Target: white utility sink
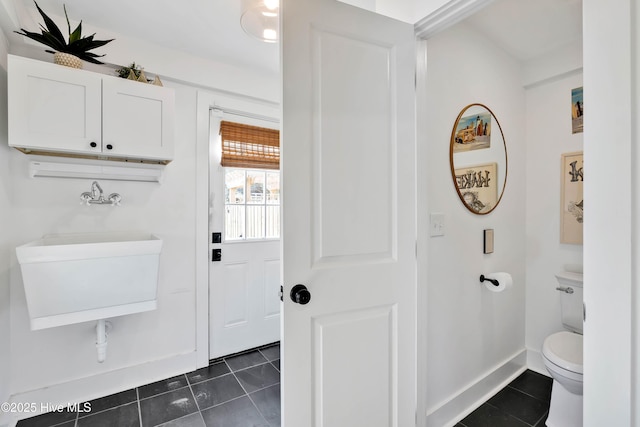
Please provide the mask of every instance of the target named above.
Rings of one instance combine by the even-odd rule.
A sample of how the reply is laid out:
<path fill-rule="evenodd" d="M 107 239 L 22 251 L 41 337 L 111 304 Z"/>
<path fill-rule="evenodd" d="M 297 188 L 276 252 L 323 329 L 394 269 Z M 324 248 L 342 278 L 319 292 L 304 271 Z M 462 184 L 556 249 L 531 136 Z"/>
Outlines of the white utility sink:
<path fill-rule="evenodd" d="M 76 234 L 48 235 L 39 240 L 17 247 L 16 252 L 21 268 L 32 330 L 102 319 L 156 309 L 156 300 L 159 260 L 163 241 L 151 234 L 132 232 L 110 232 Z"/>

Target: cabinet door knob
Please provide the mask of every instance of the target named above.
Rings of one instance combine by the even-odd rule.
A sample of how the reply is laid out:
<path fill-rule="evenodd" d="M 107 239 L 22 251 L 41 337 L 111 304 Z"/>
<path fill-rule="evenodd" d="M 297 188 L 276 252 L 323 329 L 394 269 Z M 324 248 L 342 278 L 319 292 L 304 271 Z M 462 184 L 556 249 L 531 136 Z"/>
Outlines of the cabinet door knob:
<path fill-rule="evenodd" d="M 90 146 L 93 148 L 97 147 L 97 143 L 96 142 L 92 142 L 91 141 Z"/>
<path fill-rule="evenodd" d="M 110 150 L 114 147 L 110 144 L 107 144 L 106 147 L 109 151 Z"/>

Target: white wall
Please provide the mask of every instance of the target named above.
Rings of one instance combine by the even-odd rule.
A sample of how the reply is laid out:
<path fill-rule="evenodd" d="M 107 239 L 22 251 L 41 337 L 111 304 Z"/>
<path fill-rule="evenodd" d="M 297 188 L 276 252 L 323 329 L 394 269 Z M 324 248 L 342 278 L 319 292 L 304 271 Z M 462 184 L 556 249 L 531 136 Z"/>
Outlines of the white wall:
<path fill-rule="evenodd" d="M 584 42 L 584 71 L 585 129 L 584 140 L 585 166 L 589 175 L 584 184 L 584 196 L 588 206 L 584 226 L 584 297 L 586 308 L 586 317 L 584 333 L 584 427 L 609 426 L 637 426 L 640 421 L 638 417 L 638 345 L 638 237 L 639 189 L 638 160 L 638 53 L 640 35 L 636 29 L 640 23 L 637 1 L 625 0 L 606 2 L 595 0 L 583 0 Z"/>
<path fill-rule="evenodd" d="M 255 69 L 225 63 L 170 49 L 139 39 L 128 37 L 103 28 L 87 26 L 83 23 L 83 31 L 88 34 L 95 33 L 99 34 L 101 39 L 115 38 L 115 41 L 100 48 L 99 52 L 107 55 L 100 59 L 107 64 L 114 64 L 118 66 L 127 65 L 133 62 L 143 67 L 146 73 L 153 75 L 158 74 L 163 78 L 168 77 L 191 86 L 217 90 L 224 93 L 237 94 L 261 100 L 279 101 L 279 73 L 267 70 Z M 52 55 L 45 52 L 43 46 L 34 42 L 28 41 L 29 44 L 11 45 L 10 52 L 17 55 L 30 57 L 48 62 L 52 62 Z M 101 66 L 85 63 L 85 69 L 101 71 Z M 2 15 L 4 11 L 0 7 L 0 22 L 5 22 Z M 64 18 L 50 16 L 57 21 L 64 22 Z"/>
<path fill-rule="evenodd" d="M 427 374 L 428 396 L 427 412 L 432 413 L 494 372 L 498 368 L 524 351 L 525 306 L 525 99 L 519 64 L 480 35 L 462 23 L 427 40 L 427 64 L 426 109 L 420 120 L 425 120 L 426 138 L 418 143 L 427 145 L 426 158 L 418 158 L 418 165 L 427 168 L 428 211 L 445 214 L 445 237 L 429 237 L 427 270 L 428 302 L 428 359 Z M 509 165 L 507 184 L 501 203 L 492 213 L 483 216 L 473 215 L 463 206 L 453 186 L 449 166 L 449 141 L 452 127 L 460 110 L 475 101 L 487 105 L 499 120 L 505 136 Z M 480 274 L 505 270 L 513 275 L 514 287 L 506 292 L 492 294 L 478 283 Z M 483 255 L 483 229 L 495 229 L 495 253 Z"/>
<path fill-rule="evenodd" d="M 9 244 L 10 236 L 12 229 L 12 219 L 9 201 L 9 194 L 11 190 L 9 175 L 9 154 L 10 150 L 7 144 L 7 97 L 6 62 L 7 42 L 4 35 L 0 31 L 0 225 L 0 362 L 0 403 L 8 401 L 10 393 L 10 382 L 11 362 L 9 340 L 10 342 L 10 312 L 9 289 L 9 253 L 13 249 Z M 6 422 L 0 410 L 0 425 Z"/>
<path fill-rule="evenodd" d="M 572 134 L 571 123 L 571 89 L 582 86 L 582 73 L 577 71 L 567 77 L 562 69 L 562 77 L 544 82 L 526 90 L 526 204 L 526 238 L 527 246 L 526 261 L 526 346 L 529 351 L 528 364 L 529 368 L 548 375 L 542 363 L 540 353 L 544 339 L 552 333 L 563 330 L 560 315 L 560 294 L 555 289 L 557 282 L 554 275 L 567 269 L 582 268 L 583 245 L 560 244 L 560 208 L 561 154 L 583 150 L 583 133 Z"/>
<path fill-rule="evenodd" d="M 105 192 L 119 192 L 123 199 L 120 207 L 79 205 L 79 195 L 90 188 L 91 179 L 28 178 L 26 165 L 33 158 L 6 146 L 6 130 L 1 131 L 0 162 L 0 202 L 4 224 L 0 252 L 0 339 L 9 344 L 0 346 L 0 402 L 10 394 L 17 400 L 60 402 L 88 399 L 119 391 L 196 368 L 196 240 L 197 206 L 203 206 L 197 199 L 197 170 L 202 164 L 201 147 L 197 146 L 197 117 L 208 117 L 208 111 L 197 111 L 199 94 L 207 93 L 213 100 L 217 89 L 229 97 L 254 96 L 272 101 L 278 97 L 279 78 L 261 73 L 180 55 L 132 39 L 120 51 L 111 51 L 108 58 L 119 63 L 130 63 L 134 51 L 136 63 L 149 64 L 144 69 L 160 74 L 166 87 L 174 88 L 176 96 L 175 160 L 166 167 L 162 184 L 114 181 L 99 181 Z M 99 364 L 96 359 L 94 322 L 90 322 L 36 331 L 30 331 L 24 291 L 14 248 L 49 233 L 90 232 L 112 230 L 138 230 L 155 233 L 163 239 L 158 290 L 158 307 L 156 311 L 114 318 L 105 363 Z M 0 100 L 6 99 L 6 73 L 2 69 L 0 77 Z M 194 67 L 190 68 L 165 59 L 179 56 Z M 15 47 L 12 51 L 31 55 L 32 49 Z M 6 128 L 0 120 L 0 129 Z"/>
<path fill-rule="evenodd" d="M 158 290 L 158 310 L 151 312 L 112 319 L 113 328 L 110 333 L 107 361 L 102 364 L 96 363 L 94 322 L 35 331 L 30 331 L 24 291 L 18 265 L 12 252 L 11 285 L 11 315 L 12 393 L 19 393 L 157 359 L 194 351 L 195 314 L 193 309 L 195 297 L 194 279 L 195 203 L 195 115 L 196 93 L 194 89 L 166 82 L 176 90 L 176 141 L 175 160 L 166 168 L 163 184 L 108 181 L 100 182 L 106 193 L 117 192 L 123 197 L 122 207 L 80 206 L 78 195 L 90 187 L 92 179 L 29 178 L 27 174 L 29 157 L 16 150 L 10 152 L 11 193 L 10 200 L 14 217 L 11 247 L 26 243 L 49 233 L 61 233 L 124 230 L 139 230 L 154 233 L 163 239 Z"/>
<path fill-rule="evenodd" d="M 607 2 L 583 0 L 584 48 L 584 95 L 586 106 L 584 135 L 571 135 L 568 120 L 563 124 L 555 123 L 561 110 L 568 116 L 566 108 L 570 89 L 580 85 L 581 74 L 573 74 L 527 91 L 528 138 L 527 143 L 527 173 L 529 177 L 561 152 L 578 150 L 583 141 L 587 179 L 583 185 L 588 207 L 584 227 L 584 298 L 586 309 L 584 337 L 584 427 L 608 425 L 625 426 L 638 425 L 640 406 L 639 358 L 640 350 L 638 311 L 640 307 L 637 288 L 638 274 L 638 217 L 640 202 L 637 192 L 640 181 L 637 165 L 640 160 L 637 146 L 640 96 L 637 71 L 640 67 L 640 36 L 634 29 L 640 20 L 640 10 L 633 1 Z M 563 264 L 576 262 L 580 259 L 581 247 L 557 244 L 557 216 L 550 216 L 546 222 L 535 201 L 542 202 L 532 181 L 527 184 L 527 201 L 528 246 L 527 255 L 527 348 L 536 350 L 545 334 L 562 327 L 551 319 L 560 309 L 548 289 L 556 283 L 548 284 L 543 264 L 557 268 Z M 546 138 L 540 140 L 535 115 L 545 124 Z M 557 197 L 548 200 L 549 209 L 557 212 Z M 548 155 L 540 145 L 548 145 L 552 139 L 565 146 L 547 146 Z M 545 222 L 550 229 L 536 233 Z M 554 188 L 551 193 L 559 195 L 559 189 Z M 549 181 L 543 174 L 539 178 Z"/>
<path fill-rule="evenodd" d="M 637 425 L 640 419 L 640 340 L 637 335 L 640 330 L 640 294 L 636 285 L 631 292 L 631 335 L 631 349 L 632 353 L 631 364 L 631 372 L 628 372 L 631 380 L 631 417 Z M 632 94 L 632 130 L 636 147 L 632 151 L 632 160 L 635 165 L 640 164 L 640 150 L 637 149 L 640 119 L 640 87 L 637 80 L 637 75 L 635 73 L 634 86 Z M 640 230 L 638 230 L 638 221 L 637 217 L 640 212 L 640 197 L 635 196 L 633 201 L 632 212 L 636 218 L 633 222 L 632 247 L 632 263 L 636 266 L 632 271 L 632 279 L 637 285 L 638 277 L 638 265 L 640 265 L 640 251 L 638 246 L 640 241 Z M 640 70 L 640 43 L 639 36 L 636 31 L 632 42 L 634 62 L 632 66 L 635 71 Z M 635 7 L 631 20 L 636 27 L 640 22 L 640 8 Z M 640 176 L 636 167 L 633 174 L 634 186 L 637 189 Z M 595 398 L 590 393 L 590 399 Z"/>

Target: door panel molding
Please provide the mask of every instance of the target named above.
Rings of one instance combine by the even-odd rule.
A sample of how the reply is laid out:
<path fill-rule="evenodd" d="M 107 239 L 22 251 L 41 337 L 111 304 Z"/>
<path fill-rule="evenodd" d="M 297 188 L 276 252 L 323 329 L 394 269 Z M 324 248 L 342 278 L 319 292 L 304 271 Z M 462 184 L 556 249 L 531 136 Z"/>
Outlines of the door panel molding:
<path fill-rule="evenodd" d="M 249 289 L 248 279 L 249 273 L 249 260 L 221 264 L 221 283 L 224 288 L 224 328 L 228 329 L 246 324 L 248 321 L 249 308 L 247 305 Z"/>
<path fill-rule="evenodd" d="M 314 268 L 325 264 L 339 265 L 391 261 L 396 257 L 397 233 L 395 226 L 397 199 L 396 189 L 397 177 L 396 171 L 397 145 L 395 130 L 397 126 L 396 111 L 393 104 L 397 97 L 395 67 L 395 49 L 392 45 L 342 32 L 314 27 L 312 31 L 313 43 L 312 60 L 313 78 L 313 136 L 314 142 L 313 163 L 313 180 Z M 356 82 L 348 80 L 341 81 L 341 76 L 355 69 L 363 70 L 362 77 Z M 358 116 L 344 114 L 350 111 L 360 111 Z"/>
<path fill-rule="evenodd" d="M 321 427 L 330 427 L 340 425 L 365 425 L 369 427 L 380 427 L 397 426 L 397 387 L 398 381 L 397 354 L 395 350 L 397 342 L 397 306 L 392 305 L 348 311 L 312 318 L 314 354 L 313 366 L 316 407 L 316 426 Z M 372 372 L 368 369 L 368 365 L 362 364 L 362 360 L 368 360 L 380 368 Z M 348 405 L 340 398 L 345 395 L 353 396 Z M 336 348 L 343 349 L 337 353 Z"/>

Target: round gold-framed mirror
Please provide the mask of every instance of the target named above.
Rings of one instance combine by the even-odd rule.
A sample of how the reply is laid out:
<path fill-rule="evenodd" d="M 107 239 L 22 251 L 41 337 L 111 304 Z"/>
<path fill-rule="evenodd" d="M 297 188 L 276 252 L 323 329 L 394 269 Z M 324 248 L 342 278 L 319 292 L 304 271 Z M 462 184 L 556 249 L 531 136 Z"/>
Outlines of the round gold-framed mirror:
<path fill-rule="evenodd" d="M 498 120 L 488 107 L 478 102 L 464 107 L 457 117 L 452 130 L 450 142 L 450 168 L 453 182 L 459 197 L 465 207 L 474 214 L 485 215 L 493 211 L 498 205 L 504 192 L 507 178 L 508 162 L 505 138 Z"/>

